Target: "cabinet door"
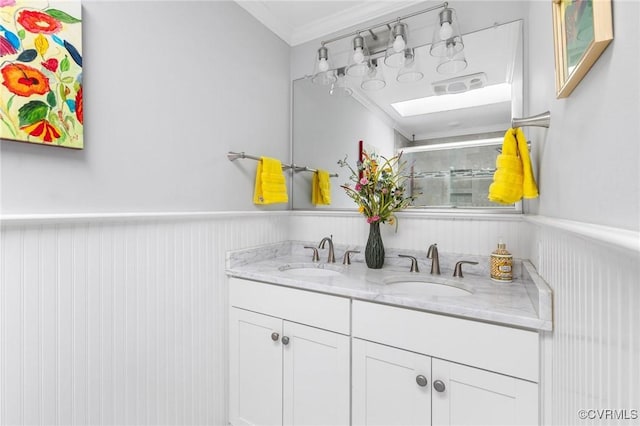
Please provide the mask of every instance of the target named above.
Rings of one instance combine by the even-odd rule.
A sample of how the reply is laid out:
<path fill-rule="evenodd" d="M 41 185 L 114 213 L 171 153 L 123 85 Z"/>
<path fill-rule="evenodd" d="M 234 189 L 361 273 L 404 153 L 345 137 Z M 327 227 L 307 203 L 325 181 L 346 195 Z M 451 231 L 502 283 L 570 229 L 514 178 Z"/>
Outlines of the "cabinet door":
<path fill-rule="evenodd" d="M 354 338 L 352 342 L 352 399 L 353 425 L 429 425 L 431 421 L 431 357 Z"/>
<path fill-rule="evenodd" d="M 433 425 L 538 425 L 538 384 L 519 379 L 438 359 L 432 359 Z"/>
<path fill-rule="evenodd" d="M 284 364 L 283 417 L 283 425 L 348 425 L 350 421 L 350 344 L 348 336 L 295 323 L 285 322 L 283 335 L 288 339 L 283 347 Z"/>
<path fill-rule="evenodd" d="M 281 341 L 282 333 L 282 320 L 280 319 L 235 308 L 230 308 L 230 333 L 229 337 L 230 351 L 230 423 L 235 426 L 244 425 L 282 425 L 282 345 Z"/>

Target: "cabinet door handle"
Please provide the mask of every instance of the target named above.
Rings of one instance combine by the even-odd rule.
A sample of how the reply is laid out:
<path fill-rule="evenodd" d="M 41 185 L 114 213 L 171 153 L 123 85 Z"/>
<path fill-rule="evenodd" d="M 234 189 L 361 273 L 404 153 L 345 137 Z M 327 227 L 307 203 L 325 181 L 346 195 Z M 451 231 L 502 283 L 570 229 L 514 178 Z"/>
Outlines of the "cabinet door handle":
<path fill-rule="evenodd" d="M 271 339 L 274 341 L 278 341 L 279 339 L 279 333 L 275 332 L 274 331 L 271 335 Z"/>
<path fill-rule="evenodd" d="M 416 382 L 419 386 L 423 387 L 427 386 L 428 382 L 425 376 L 421 375 L 418 375 L 416 378 Z"/>
<path fill-rule="evenodd" d="M 433 382 L 433 386 L 436 391 L 439 392 L 444 392 L 446 388 L 446 387 L 443 381 L 439 380 L 437 380 Z"/>
<path fill-rule="evenodd" d="M 289 337 L 285 336 L 284 337 L 283 335 L 282 340 L 283 345 L 288 345 L 290 340 Z"/>

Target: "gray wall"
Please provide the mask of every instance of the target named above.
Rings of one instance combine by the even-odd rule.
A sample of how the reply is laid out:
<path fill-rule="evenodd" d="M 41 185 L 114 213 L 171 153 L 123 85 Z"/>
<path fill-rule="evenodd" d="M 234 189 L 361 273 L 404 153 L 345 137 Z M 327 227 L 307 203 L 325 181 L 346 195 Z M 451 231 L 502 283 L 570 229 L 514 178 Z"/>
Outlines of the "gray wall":
<path fill-rule="evenodd" d="M 614 40 L 567 99 L 555 99 L 555 87 L 551 3 L 532 1 L 529 8 L 529 23 L 525 42 L 529 53 L 528 84 L 528 110 L 532 115 L 549 109 L 552 115 L 550 129 L 529 128 L 527 132 L 531 141 L 540 189 L 540 199 L 526 203 L 529 213 L 633 230 L 640 230 L 640 95 L 639 76 L 640 4 L 636 1 L 613 1 Z"/>
<path fill-rule="evenodd" d="M 252 196 L 256 162 L 249 160 L 228 161 L 225 155 L 228 150 L 245 151 L 250 154 L 272 156 L 286 161 L 289 157 L 289 46 L 233 2 L 176 1 L 172 2 L 92 1 L 83 3 L 83 43 L 85 95 L 85 150 L 78 151 L 5 141 L 1 141 L 2 214 L 146 211 L 207 211 L 264 209 L 252 206 Z M 287 209 L 285 203 L 267 209 Z"/>
<path fill-rule="evenodd" d="M 340 176 L 331 178 L 331 205 L 317 207 L 334 209 L 339 208 L 353 209 L 354 203 L 339 186 L 350 182 L 350 170 L 346 167 L 340 167 L 336 162 L 347 157 L 348 162 L 355 170 L 358 157 L 358 140 L 365 141 L 364 148 L 369 151 L 373 151 L 388 158 L 392 156 L 394 151 L 394 132 L 392 128 L 352 97 L 340 98 L 332 97 L 328 92 L 328 87 L 312 83 L 309 79 L 295 80 L 293 98 L 294 110 L 293 139 L 304 142 L 296 144 L 293 148 L 294 164 L 323 169 Z M 312 173 L 297 173 L 293 182 L 293 209 L 310 209 L 316 207 L 311 203 Z"/>

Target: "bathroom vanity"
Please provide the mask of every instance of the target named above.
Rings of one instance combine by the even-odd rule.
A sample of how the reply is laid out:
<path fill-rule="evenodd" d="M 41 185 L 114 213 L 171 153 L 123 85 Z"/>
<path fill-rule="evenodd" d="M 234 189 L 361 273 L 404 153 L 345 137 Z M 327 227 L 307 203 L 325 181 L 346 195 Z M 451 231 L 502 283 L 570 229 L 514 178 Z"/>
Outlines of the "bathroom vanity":
<path fill-rule="evenodd" d="M 327 263 L 323 252 L 319 262 L 311 262 L 311 253 L 302 242 L 286 242 L 273 245 L 228 253 L 227 262 L 230 308 L 230 423 L 234 425 L 265 424 L 321 424 L 325 425 L 396 424 L 402 425 L 489 424 L 538 424 L 540 344 L 538 331 L 551 329 L 551 292 L 527 261 L 518 261 L 513 284 L 494 283 L 484 276 L 466 272 L 464 278 L 451 278 L 452 269 L 443 264 L 441 276 L 430 275 L 425 259 L 419 261 L 421 272 L 409 272 L 409 264 L 392 250 L 387 252 L 387 262 L 382 270 L 369 270 L 356 253 L 350 266 L 340 263 L 345 249 L 336 249 L 336 263 Z"/>

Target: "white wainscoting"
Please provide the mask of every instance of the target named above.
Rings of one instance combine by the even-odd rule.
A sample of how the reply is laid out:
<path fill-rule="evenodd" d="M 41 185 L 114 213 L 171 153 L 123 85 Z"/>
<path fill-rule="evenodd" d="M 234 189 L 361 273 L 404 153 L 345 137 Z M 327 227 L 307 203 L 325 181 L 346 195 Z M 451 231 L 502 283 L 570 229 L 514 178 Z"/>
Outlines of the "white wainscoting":
<path fill-rule="evenodd" d="M 638 424 L 639 418 L 622 421 L 607 416 L 606 412 L 591 412 L 592 418 L 582 421 L 579 416 L 578 410 L 621 410 L 616 415 L 631 417 L 633 408 L 640 414 L 640 236 L 636 232 L 534 216 L 526 218 L 530 227 L 531 259 L 536 265 L 538 272 L 552 288 L 554 295 L 554 332 L 544 334 L 542 341 L 545 361 L 542 381 L 543 425 L 605 424 Z"/>
<path fill-rule="evenodd" d="M 425 249 L 437 242 L 440 252 L 480 255 L 488 255 L 497 248 L 498 239 L 502 238 L 513 255 L 518 258 L 529 259 L 528 229 L 524 224 L 522 215 L 496 214 L 446 214 L 402 212 L 398 214 L 398 226 L 397 234 L 393 225 L 381 225 L 384 247 L 418 250 Z M 351 212 L 315 212 L 293 211 L 291 215 L 291 238 L 299 240 L 319 241 L 322 237 L 333 234 L 335 244 L 350 244 L 364 246 L 368 238 L 369 226 L 362 215 Z"/>
<path fill-rule="evenodd" d="M 87 424 L 218 425 L 227 424 L 227 289 L 224 271 L 225 251 L 288 239 L 288 212 L 262 212 L 256 213 L 129 215 L 54 217 L 15 217 L 3 221 L 0 250 L 0 424 L 83 425 Z"/>
<path fill-rule="evenodd" d="M 364 245 L 369 227 L 360 215 L 351 213 L 295 212 L 14 217 L 2 223 L 0 251 L 0 424 L 142 424 L 219 425 L 227 423 L 227 291 L 224 269 L 224 251 L 289 239 L 317 241 L 332 233 L 336 243 Z M 397 235 L 387 226 L 383 235 L 388 247 L 421 249 L 436 241 L 444 252 L 488 255 L 502 236 L 516 257 L 530 258 L 554 292 L 554 331 L 543 336 L 542 424 L 556 425 L 579 424 L 578 409 L 639 409 L 640 393 L 640 265 L 635 233 L 529 216 L 424 216 L 402 213 Z"/>

